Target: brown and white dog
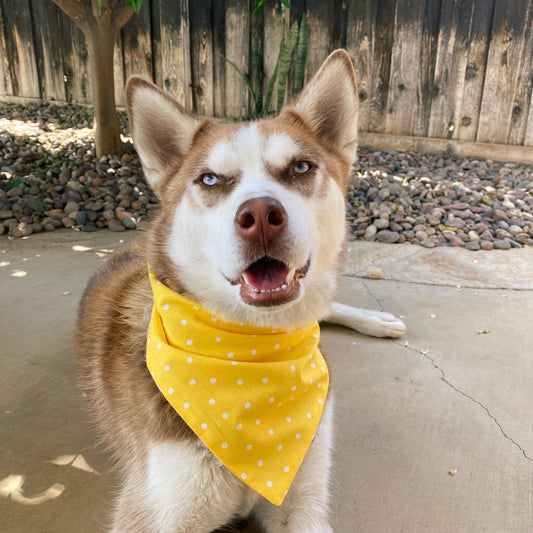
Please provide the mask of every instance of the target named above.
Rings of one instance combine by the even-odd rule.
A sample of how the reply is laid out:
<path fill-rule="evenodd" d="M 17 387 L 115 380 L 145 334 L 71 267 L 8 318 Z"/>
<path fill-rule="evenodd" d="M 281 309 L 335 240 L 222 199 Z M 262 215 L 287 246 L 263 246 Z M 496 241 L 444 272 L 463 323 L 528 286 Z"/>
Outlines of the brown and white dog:
<path fill-rule="evenodd" d="M 290 330 L 324 318 L 375 336 L 401 336 L 405 326 L 391 315 L 331 303 L 342 271 L 343 244 L 346 230 L 344 197 L 351 165 L 356 154 L 358 97 L 354 73 L 350 57 L 342 50 L 332 53 L 292 107 L 285 108 L 277 118 L 247 123 L 223 124 L 193 116 L 160 89 L 138 77 L 131 78 L 127 87 L 127 106 L 134 140 L 147 180 L 161 199 L 161 210 L 146 238 L 105 262 L 90 280 L 80 305 L 76 335 L 76 345 L 82 382 L 98 429 L 116 458 L 123 474 L 123 483 L 114 513 L 113 532 L 184 532 L 207 533 L 253 511 L 268 533 L 323 533 L 332 531 L 328 521 L 328 477 L 332 436 L 331 397 L 326 404 L 318 431 L 282 505 L 274 506 L 239 480 L 206 448 L 162 396 L 146 368 L 146 341 L 153 301 L 146 264 L 164 284 L 230 322 Z"/>

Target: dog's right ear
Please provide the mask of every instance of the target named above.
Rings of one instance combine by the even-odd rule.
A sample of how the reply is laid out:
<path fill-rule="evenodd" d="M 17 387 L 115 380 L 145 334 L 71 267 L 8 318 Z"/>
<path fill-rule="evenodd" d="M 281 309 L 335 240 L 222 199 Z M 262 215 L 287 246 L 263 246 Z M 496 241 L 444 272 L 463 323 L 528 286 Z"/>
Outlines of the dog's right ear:
<path fill-rule="evenodd" d="M 126 105 L 134 144 L 143 166 L 144 173 L 149 184 L 153 187 L 165 176 L 169 169 L 179 163 L 190 148 L 196 130 L 202 120 L 190 113 L 166 93 L 147 80 L 137 76 L 133 76 L 128 81 L 126 88 Z"/>

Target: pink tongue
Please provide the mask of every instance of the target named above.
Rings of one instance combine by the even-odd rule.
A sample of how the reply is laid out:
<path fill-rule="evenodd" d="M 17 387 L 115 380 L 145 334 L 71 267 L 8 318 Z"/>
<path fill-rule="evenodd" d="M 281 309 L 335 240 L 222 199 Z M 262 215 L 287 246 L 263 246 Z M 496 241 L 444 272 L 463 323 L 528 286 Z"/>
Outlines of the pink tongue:
<path fill-rule="evenodd" d="M 246 276 L 249 284 L 252 288 L 259 290 L 272 290 L 277 288 L 284 284 L 288 273 L 288 268 L 281 262 L 271 259 L 263 259 L 252 264 L 246 272 Z"/>

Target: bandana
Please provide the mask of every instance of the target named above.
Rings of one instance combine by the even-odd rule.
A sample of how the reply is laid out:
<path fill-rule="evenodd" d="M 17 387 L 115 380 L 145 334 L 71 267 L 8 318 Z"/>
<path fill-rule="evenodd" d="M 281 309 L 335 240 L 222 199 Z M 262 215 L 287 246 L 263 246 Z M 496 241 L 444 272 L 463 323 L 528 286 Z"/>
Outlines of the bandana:
<path fill-rule="evenodd" d="M 290 332 L 224 322 L 196 303 L 174 292 L 159 281 L 150 273 L 154 302 L 147 340 L 147 366 L 161 392 L 174 409 L 218 459 L 238 478 L 275 505 L 281 505 L 314 437 L 319 424 L 327 394 L 329 379 L 327 366 L 318 348 L 319 323 Z"/>

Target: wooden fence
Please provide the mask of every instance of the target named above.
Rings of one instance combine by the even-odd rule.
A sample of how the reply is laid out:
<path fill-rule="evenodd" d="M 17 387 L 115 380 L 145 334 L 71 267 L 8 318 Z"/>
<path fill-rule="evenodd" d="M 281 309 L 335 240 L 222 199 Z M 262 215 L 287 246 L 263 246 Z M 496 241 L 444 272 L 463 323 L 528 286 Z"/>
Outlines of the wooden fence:
<path fill-rule="evenodd" d="M 355 63 L 359 86 L 362 132 L 517 145 L 533 146 L 533 108 L 532 101 L 533 57 L 533 2 L 529 0 L 293 0 L 286 24 L 306 13 L 310 35 L 306 77 L 310 77 L 330 51 L 340 47 L 347 49 Z M 282 31 L 279 0 L 267 0 L 262 14 L 253 14 L 254 0 L 145 0 L 141 12 L 133 17 L 123 29 L 116 48 L 115 71 L 117 103 L 124 104 L 124 82 L 130 74 L 140 74 L 152 79 L 189 108 L 201 114 L 230 117 L 248 115 L 252 109 L 247 87 L 224 56 L 248 73 L 252 67 L 250 47 L 252 33 L 257 38 L 262 58 L 262 73 L 265 84 L 274 70 Z M 87 51 L 82 33 L 50 0 L 0 0 L 0 96 L 92 103 L 92 90 Z"/>

